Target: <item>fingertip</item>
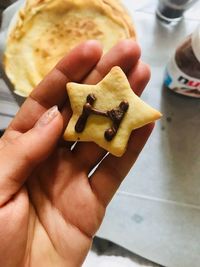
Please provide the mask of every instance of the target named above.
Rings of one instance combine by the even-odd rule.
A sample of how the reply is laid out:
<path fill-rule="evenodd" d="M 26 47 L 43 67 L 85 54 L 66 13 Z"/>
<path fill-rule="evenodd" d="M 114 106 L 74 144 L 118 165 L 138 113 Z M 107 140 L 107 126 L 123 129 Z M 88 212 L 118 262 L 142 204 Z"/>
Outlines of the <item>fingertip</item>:
<path fill-rule="evenodd" d="M 101 57 L 102 53 L 102 49 L 101 44 L 97 41 L 93 40 L 89 40 L 89 41 L 84 42 L 74 48 L 56 65 L 56 69 L 60 71 L 71 81 L 81 81 L 91 70 L 97 64 Z"/>
<path fill-rule="evenodd" d="M 85 42 L 82 45 L 83 52 L 83 56 L 85 56 L 85 58 L 89 58 L 94 59 L 94 56 L 99 60 L 102 54 L 103 49 L 102 45 L 99 41 L 95 40 L 89 40 Z"/>
<path fill-rule="evenodd" d="M 64 125 L 64 121 L 62 116 L 60 112 L 58 112 L 58 114 L 49 126 L 48 135 L 53 135 L 55 139 L 59 139 L 61 137 L 63 130 Z"/>
<path fill-rule="evenodd" d="M 139 59 L 141 55 L 141 51 L 140 47 L 136 41 L 132 39 L 124 39 L 119 42 L 117 46 L 118 46 L 118 48 L 124 56 L 129 56 L 134 59 L 135 62 Z"/>
<path fill-rule="evenodd" d="M 57 113 L 53 118 L 48 121 L 48 119 L 45 119 L 45 114 L 49 114 L 47 110 L 40 118 L 33 128 L 28 131 L 21 136 L 19 140 L 25 154 L 26 155 L 26 151 L 28 151 L 28 157 L 34 162 L 39 162 L 47 157 L 52 150 L 56 145 L 62 134 L 63 130 L 63 119 L 61 114 L 58 110 Z"/>
<path fill-rule="evenodd" d="M 64 121 L 61 112 L 60 114 L 60 111 L 55 119 L 54 125 L 51 126 L 52 128 L 56 130 L 58 136 L 60 136 L 62 134 L 64 125 Z"/>
<path fill-rule="evenodd" d="M 84 81 L 85 83 L 90 84 L 94 84 L 98 82 L 110 71 L 112 67 L 117 66 L 118 66 L 127 74 L 130 70 L 136 66 L 140 57 L 141 53 L 141 51 L 139 45 L 132 39 L 125 39 L 120 41 L 115 45 L 106 53 L 105 53 L 99 61 L 96 67 L 87 77 Z"/>
<path fill-rule="evenodd" d="M 120 66 L 123 71 L 127 74 L 135 65 L 137 65 L 139 59 L 141 55 L 141 51 L 139 46 L 134 40 L 130 39 L 125 39 L 120 41 L 105 55 L 104 60 L 104 64 L 102 64 L 99 68 L 101 72 L 103 72 L 102 68 L 105 69 L 105 65 L 110 66 L 116 65 Z"/>
<path fill-rule="evenodd" d="M 128 78 L 131 86 L 134 92 L 139 96 L 140 96 L 145 88 L 149 81 L 151 76 L 151 72 L 150 68 L 148 64 L 144 63 L 141 61 L 139 61 L 135 68 L 132 69 L 129 73 Z"/>
<path fill-rule="evenodd" d="M 61 136 L 63 131 L 64 123 L 64 122 L 63 118 L 56 105 L 45 112 L 39 119 L 32 129 L 27 132 L 24 136 L 26 140 L 29 138 L 32 140 L 36 140 L 34 142 L 38 144 L 40 143 L 41 144 L 42 142 L 42 147 L 45 143 L 47 147 L 50 146 L 54 145 Z"/>

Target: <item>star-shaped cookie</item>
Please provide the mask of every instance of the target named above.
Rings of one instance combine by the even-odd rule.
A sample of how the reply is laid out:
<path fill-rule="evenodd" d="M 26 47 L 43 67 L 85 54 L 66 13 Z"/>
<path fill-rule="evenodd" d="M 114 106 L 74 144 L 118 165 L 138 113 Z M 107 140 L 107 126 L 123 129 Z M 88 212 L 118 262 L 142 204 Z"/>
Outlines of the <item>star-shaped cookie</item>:
<path fill-rule="evenodd" d="M 64 133 L 64 139 L 70 141 L 92 141 L 112 154 L 116 156 L 122 156 L 126 149 L 129 138 L 132 131 L 160 118 L 161 117 L 161 113 L 151 107 L 139 98 L 132 90 L 125 74 L 118 66 L 112 68 L 110 72 L 98 84 L 94 85 L 79 84 L 71 82 L 67 84 L 67 90 L 70 101 L 73 114 Z"/>

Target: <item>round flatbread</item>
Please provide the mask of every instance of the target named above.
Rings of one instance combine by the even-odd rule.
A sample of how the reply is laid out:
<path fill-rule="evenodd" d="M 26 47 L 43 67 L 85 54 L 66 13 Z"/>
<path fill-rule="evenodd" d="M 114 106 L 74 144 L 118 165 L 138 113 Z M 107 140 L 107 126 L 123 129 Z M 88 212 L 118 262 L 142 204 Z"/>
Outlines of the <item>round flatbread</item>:
<path fill-rule="evenodd" d="M 118 0 L 27 0 L 24 8 L 19 13 L 15 24 L 12 28 L 9 34 L 6 47 L 4 61 L 5 71 L 7 75 L 14 87 L 15 93 L 27 97 L 32 90 L 55 65 L 58 61 L 74 47 L 85 40 L 94 39 L 99 40 L 103 46 L 104 53 L 108 51 L 112 46 L 122 39 L 129 38 L 136 38 L 135 29 L 127 12 Z"/>

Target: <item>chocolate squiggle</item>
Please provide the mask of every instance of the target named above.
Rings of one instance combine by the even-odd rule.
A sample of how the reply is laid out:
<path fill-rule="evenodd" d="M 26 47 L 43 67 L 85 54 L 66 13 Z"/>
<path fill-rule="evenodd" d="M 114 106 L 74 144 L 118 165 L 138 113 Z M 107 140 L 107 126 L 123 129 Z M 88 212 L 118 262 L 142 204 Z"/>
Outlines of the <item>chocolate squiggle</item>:
<path fill-rule="evenodd" d="M 78 119 L 76 124 L 75 127 L 75 131 L 79 133 L 83 132 L 84 130 L 89 116 L 93 114 L 106 117 L 112 120 L 112 127 L 109 128 L 105 131 L 104 136 L 107 141 L 111 141 L 117 133 L 117 132 L 126 112 L 128 112 L 127 111 L 129 107 L 129 103 L 126 101 L 122 101 L 119 106 L 115 108 L 108 111 L 101 111 L 94 108 L 93 107 L 94 101 L 95 103 L 96 98 L 94 94 L 89 94 L 87 97 L 86 102 L 83 107 L 82 113 Z"/>

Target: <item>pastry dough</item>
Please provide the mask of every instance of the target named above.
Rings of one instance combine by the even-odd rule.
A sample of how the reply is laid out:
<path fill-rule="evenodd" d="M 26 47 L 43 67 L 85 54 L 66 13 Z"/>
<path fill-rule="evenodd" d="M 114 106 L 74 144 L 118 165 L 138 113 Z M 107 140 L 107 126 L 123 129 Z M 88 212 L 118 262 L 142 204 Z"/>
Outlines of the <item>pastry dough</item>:
<path fill-rule="evenodd" d="M 119 1 L 115 0 L 27 0 L 24 8 L 19 13 L 15 26 L 11 30 L 7 42 L 4 61 L 5 69 L 6 73 L 13 85 L 16 93 L 26 97 L 32 90 L 56 64 L 59 60 L 78 44 L 89 39 L 95 39 L 100 41 L 103 46 L 104 53 L 108 51 L 112 46 L 122 39 L 129 38 L 136 38 L 135 30 L 129 16 L 126 11 L 122 6 Z"/>
<path fill-rule="evenodd" d="M 119 67 L 113 67 L 104 79 L 96 85 L 89 85 L 73 83 L 67 83 L 67 90 L 69 97 L 73 114 L 64 133 L 64 139 L 68 141 L 92 141 L 96 143 L 101 147 L 105 149 L 115 156 L 122 156 L 126 149 L 129 138 L 132 131 L 160 118 L 161 117 L 161 113 L 149 106 L 143 101 L 133 92 L 125 75 Z M 105 132 L 109 129 L 115 128 L 117 126 L 118 128 L 114 136 L 109 141 L 106 137 Z M 89 101 L 88 97 L 94 97 L 92 104 L 86 103 Z M 125 105 L 127 105 L 125 109 L 118 107 Z"/>

